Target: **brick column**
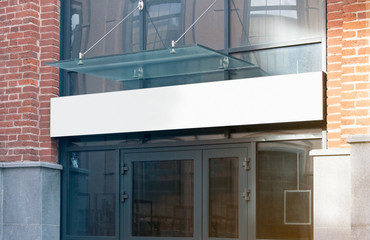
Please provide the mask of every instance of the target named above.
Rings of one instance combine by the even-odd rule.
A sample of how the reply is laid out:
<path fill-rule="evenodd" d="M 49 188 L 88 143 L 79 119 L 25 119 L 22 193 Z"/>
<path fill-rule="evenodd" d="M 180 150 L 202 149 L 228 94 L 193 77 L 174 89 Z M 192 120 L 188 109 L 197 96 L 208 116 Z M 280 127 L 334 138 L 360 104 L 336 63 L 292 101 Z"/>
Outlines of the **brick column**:
<path fill-rule="evenodd" d="M 369 79 L 370 65 L 370 46 L 369 42 L 370 30 L 370 26 L 369 22 L 370 18 L 370 0 L 327 0 L 327 54 L 328 88 L 327 90 L 328 102 L 327 110 L 328 148 L 346 147 L 350 146 L 346 143 L 346 137 L 350 135 L 363 134 L 370 134 L 370 97 L 369 93 L 370 87 Z"/>
<path fill-rule="evenodd" d="M 0 162 L 33 161 L 57 162 L 57 143 L 49 137 L 49 128 L 50 116 L 49 101 L 51 97 L 58 96 L 59 80 L 58 70 L 43 64 L 48 61 L 55 61 L 59 59 L 60 5 L 59 0 L 8 0 L 0 2 L 0 158 Z"/>

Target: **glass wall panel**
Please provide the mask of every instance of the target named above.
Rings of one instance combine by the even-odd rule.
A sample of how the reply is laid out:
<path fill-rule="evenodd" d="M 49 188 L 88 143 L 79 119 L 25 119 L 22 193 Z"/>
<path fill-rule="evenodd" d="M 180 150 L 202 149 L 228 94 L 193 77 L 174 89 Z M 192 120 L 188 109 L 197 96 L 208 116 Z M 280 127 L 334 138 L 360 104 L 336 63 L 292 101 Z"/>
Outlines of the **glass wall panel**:
<path fill-rule="evenodd" d="M 242 1 L 230 0 L 230 6 L 231 10 L 230 15 L 230 43 L 231 47 L 251 46 L 253 45 L 273 43 L 296 40 L 321 36 L 322 27 L 319 0 L 254 0 Z"/>
<path fill-rule="evenodd" d="M 320 148 L 320 140 L 309 140 L 305 141 L 299 141 L 268 143 L 262 143 L 258 144 L 256 182 L 257 192 L 256 201 L 257 207 L 256 211 L 257 221 L 257 239 L 313 239 L 313 219 L 312 215 L 313 211 L 312 199 L 313 181 L 313 166 L 312 159 L 309 155 L 310 150 L 316 148 Z"/>
<path fill-rule="evenodd" d="M 225 0 L 218 0 L 196 24 L 184 37 L 184 41 L 180 42 L 185 45 L 200 44 L 216 50 L 223 50 L 224 48 L 225 36 L 225 25 L 224 18 L 225 14 L 224 9 Z M 186 0 L 188 1 L 184 1 L 185 7 L 185 31 L 213 2 L 213 0 L 194 0 L 190 1 Z"/>
<path fill-rule="evenodd" d="M 180 0 L 172 1 L 171 2 L 160 0 L 151 0 L 145 2 L 147 3 L 146 8 L 146 50 L 156 49 L 160 49 L 167 48 L 171 46 L 171 41 L 176 40 L 180 34 L 180 23 L 182 23 L 182 14 L 183 8 Z"/>
<path fill-rule="evenodd" d="M 115 156 L 114 151 L 96 151 L 92 152 L 73 152 L 69 154 L 69 167 L 67 165 L 69 177 L 68 186 L 69 190 L 68 195 L 67 230 L 68 235 L 79 236 L 115 236 L 116 230 L 116 216 L 117 212 L 116 205 L 116 191 Z"/>
<path fill-rule="evenodd" d="M 73 95 L 126 90 L 213 81 L 281 74 L 299 73 L 322 70 L 322 57 L 321 44 L 313 44 L 321 41 L 322 29 L 321 0 L 261 0 L 231 1 L 218 0 L 200 20 L 178 41 L 177 46 L 183 46 L 199 44 L 228 53 L 230 47 L 233 51 L 245 47 L 252 47 L 253 51 L 246 51 L 242 50 L 234 55 L 254 64 L 256 68 L 247 70 L 219 73 L 196 74 L 170 78 L 145 79 L 121 82 L 97 78 L 82 74 L 66 74 L 65 94 Z M 172 40 L 177 40 L 185 31 L 213 2 L 212 0 L 144 0 L 145 7 L 143 11 L 137 11 L 87 53 L 86 57 L 102 56 L 147 50 L 170 48 Z M 116 24 L 137 7 L 138 0 L 103 0 L 99 1 L 85 0 L 66 0 L 63 4 L 70 3 L 66 18 L 68 23 L 66 29 L 67 33 L 65 58 L 77 58 L 79 52 L 85 52 Z M 311 45 L 302 45 L 290 48 L 285 46 L 293 44 L 305 44 L 311 42 Z M 225 7 L 228 3 L 229 13 L 225 13 Z M 266 47 L 279 46 L 266 50 Z"/>
<path fill-rule="evenodd" d="M 194 183 L 193 179 L 194 173 L 193 160 L 169 160 L 164 161 L 146 161 L 133 163 L 133 189 L 132 236 L 139 236 L 176 237 L 193 237 L 194 221 L 193 217 L 194 209 Z"/>
<path fill-rule="evenodd" d="M 102 79 L 97 77 L 91 76 L 84 74 L 72 72 L 69 73 L 70 81 L 69 89 L 70 95 L 75 95 L 95 93 L 116 91 L 123 90 L 128 90 L 157 87 L 178 85 L 196 83 L 219 81 L 225 80 L 229 78 L 228 72 L 218 71 L 214 72 L 199 74 L 192 74 L 175 76 L 167 77 L 153 78 L 149 78 L 125 81 L 117 81 L 106 79 Z M 251 74 L 249 72 L 245 74 Z"/>
<path fill-rule="evenodd" d="M 226 238 L 238 238 L 238 233 L 239 209 L 238 202 L 239 198 L 238 181 L 238 158 L 211 158 L 209 161 L 209 215 L 208 219 L 209 223 L 209 237 Z"/>
<path fill-rule="evenodd" d="M 125 0 L 101 0 L 97 1 L 83 0 L 71 0 L 70 20 L 71 26 L 71 40 L 70 38 L 71 47 L 70 58 L 77 58 L 79 52 L 84 52 L 90 48 L 95 43 L 106 33 L 137 6 L 137 2 Z M 139 41 L 138 36 L 140 27 L 139 22 L 138 13 L 123 23 L 86 54 L 87 57 L 115 54 L 127 52 L 138 51 L 139 49 Z"/>
<path fill-rule="evenodd" d="M 253 51 L 235 54 L 233 56 L 247 61 L 255 65 L 256 68 L 254 72 L 256 74 L 252 77 L 262 76 L 266 76 L 288 74 L 301 73 L 317 71 L 321 71 L 322 67 L 321 58 L 322 54 L 321 49 L 321 44 L 310 44 L 308 45 L 296 46 L 292 47 L 276 48 L 264 50 Z M 234 78 L 240 78 L 251 75 L 250 70 L 248 75 L 242 71 L 235 71 L 232 76 Z"/>
<path fill-rule="evenodd" d="M 172 40 L 176 41 L 190 26 L 208 7 L 213 1 L 195 0 L 188 1 L 180 0 L 171 1 L 155 0 L 146 1 L 146 50 L 166 48 L 170 48 Z M 218 1 L 194 27 L 189 30 L 183 38 L 181 38 L 177 44 L 179 46 L 199 44 L 215 49 L 224 49 L 224 1 Z"/>
<path fill-rule="evenodd" d="M 69 89 L 70 95 L 75 95 L 95 93 L 106 92 L 116 91 L 120 90 L 127 89 L 126 84 L 124 84 L 124 82 L 105 79 L 99 78 L 94 76 L 90 76 L 85 74 L 73 72 L 70 72 L 69 75 L 70 82 Z"/>

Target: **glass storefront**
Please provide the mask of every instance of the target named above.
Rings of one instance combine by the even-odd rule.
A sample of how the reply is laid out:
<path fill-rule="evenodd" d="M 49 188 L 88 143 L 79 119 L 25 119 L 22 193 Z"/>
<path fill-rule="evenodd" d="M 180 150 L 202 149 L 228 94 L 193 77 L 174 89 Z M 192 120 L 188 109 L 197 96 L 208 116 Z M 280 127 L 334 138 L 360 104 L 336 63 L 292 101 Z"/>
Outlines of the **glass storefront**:
<path fill-rule="evenodd" d="M 322 141 L 313 137 L 303 140 L 288 140 L 256 142 L 250 142 L 240 139 L 240 143 L 227 144 L 227 140 L 217 144 L 198 141 L 197 145 L 188 146 L 184 145 L 155 147 L 122 144 L 112 139 L 111 145 L 107 144 L 93 147 L 83 144 L 78 147 L 73 144 L 66 148 L 67 152 L 64 162 L 64 189 L 63 216 L 68 216 L 64 221 L 67 227 L 62 239 L 76 239 L 81 236 L 88 240 L 98 236 L 105 236 L 114 239 L 160 239 L 164 238 L 183 239 L 313 239 L 312 193 L 313 189 L 313 173 L 312 158 L 308 155 L 309 151 L 320 147 Z"/>

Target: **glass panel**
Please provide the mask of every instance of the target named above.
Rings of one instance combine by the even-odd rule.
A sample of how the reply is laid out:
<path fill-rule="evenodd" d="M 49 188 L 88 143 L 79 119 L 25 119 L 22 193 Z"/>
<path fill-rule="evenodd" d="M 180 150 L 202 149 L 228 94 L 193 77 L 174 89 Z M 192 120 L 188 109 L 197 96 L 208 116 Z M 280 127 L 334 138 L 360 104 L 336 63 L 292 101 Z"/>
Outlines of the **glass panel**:
<path fill-rule="evenodd" d="M 115 236 L 116 204 L 115 157 L 114 151 L 97 151 L 95 152 L 74 152 L 69 154 L 69 180 L 68 185 L 69 189 L 67 222 L 68 226 L 68 234 L 76 236 Z"/>
<path fill-rule="evenodd" d="M 78 58 L 80 52 L 84 53 L 88 49 L 94 44 L 137 6 L 137 1 L 119 0 L 101 0 L 97 1 L 85 0 L 71 0 L 71 4 L 70 15 L 65 17 L 70 19 L 70 38 L 68 47 L 69 51 L 66 55 L 64 59 L 74 59 Z M 89 57 L 99 56 L 122 53 L 140 51 L 139 35 L 140 29 L 140 22 L 139 11 L 135 11 L 134 14 L 116 28 L 85 55 Z M 92 77 L 92 76 L 81 74 L 71 74 L 68 78 L 68 84 L 67 95 L 71 95 L 115 91 L 121 90 L 123 88 L 121 83 L 117 83 L 110 80 Z"/>
<path fill-rule="evenodd" d="M 167 48 L 171 46 L 171 41 L 177 39 L 181 35 L 180 30 L 180 20 L 181 15 L 182 7 L 181 1 L 179 0 L 168 2 L 161 0 L 153 0 L 147 1 L 146 12 L 147 16 L 146 21 L 146 48 L 147 50 Z"/>
<path fill-rule="evenodd" d="M 181 237 L 193 237 L 194 220 L 193 218 L 194 206 L 194 194 L 193 177 L 194 173 L 193 164 L 193 160 L 172 160 L 168 161 L 155 161 L 133 162 L 133 200 L 132 235 L 136 236 Z"/>
<path fill-rule="evenodd" d="M 213 158 L 209 159 L 209 207 L 209 237 L 228 238 L 238 238 L 238 221 L 239 223 L 238 208 L 239 193 L 238 186 L 238 158 L 232 157 L 234 158 Z"/>
<path fill-rule="evenodd" d="M 101 0 L 97 1 L 83 0 L 71 0 L 71 7 L 70 15 L 71 25 L 71 47 L 70 58 L 72 59 L 77 58 L 79 52 L 84 52 L 88 49 L 102 37 L 106 33 L 111 29 L 122 19 L 130 13 L 137 5 L 137 0 L 136 2 L 121 0 Z M 120 25 L 101 42 L 95 46 L 92 50 L 88 52 L 86 57 L 106 55 L 126 52 L 139 51 L 139 45 L 138 39 L 139 29 L 139 21 L 138 12 Z"/>
<path fill-rule="evenodd" d="M 224 34 L 225 29 L 224 16 L 224 0 L 218 0 L 194 26 L 190 31 L 188 31 L 184 37 L 179 43 L 185 45 L 200 44 L 217 50 L 224 49 L 224 41 L 225 43 Z M 189 27 L 213 2 L 212 0 L 193 0 L 191 1 L 187 0 L 183 2 L 186 6 L 185 11 L 185 27 L 183 31 Z"/>
<path fill-rule="evenodd" d="M 181 0 L 170 1 L 156 0 L 147 1 L 146 26 L 146 50 L 166 48 L 171 47 L 171 40 L 177 40 L 190 26 L 208 7 L 213 1 L 195 0 L 189 0 L 185 1 Z M 196 44 L 200 44 L 215 49 L 224 49 L 224 1 L 217 1 L 215 5 L 189 30 L 179 41 L 177 45 L 180 46 L 184 46 Z"/>
<path fill-rule="evenodd" d="M 258 144 L 256 182 L 257 192 L 256 201 L 257 207 L 256 211 L 257 219 L 257 239 L 313 239 L 312 214 L 313 169 L 312 158 L 308 156 L 310 150 L 316 148 L 320 148 L 321 140 L 308 140 L 306 141 L 298 141 L 267 143 L 262 143 Z"/>
<path fill-rule="evenodd" d="M 280 48 L 247 52 L 233 55 L 236 57 L 251 63 L 255 66 L 254 77 L 272 75 L 276 75 L 300 73 L 319 71 L 322 71 L 321 57 L 322 55 L 321 44 L 312 44 L 308 45 Z M 234 71 L 232 77 L 236 79 L 246 75 L 245 70 Z M 248 69 L 248 76 L 252 76 L 252 69 Z"/>
<path fill-rule="evenodd" d="M 70 95 L 76 95 L 83 94 L 96 93 L 116 91 L 123 89 L 124 89 L 124 85 L 123 82 L 115 81 L 107 79 L 104 79 L 79 73 L 74 72 L 70 72 L 69 75 L 70 80 L 71 78 L 71 83 L 69 86 L 69 91 Z"/>
<path fill-rule="evenodd" d="M 47 63 L 49 65 L 63 69 L 76 72 L 89 74 L 97 77 L 120 81 L 129 81 L 141 79 L 152 78 L 197 74 L 206 73 L 223 72 L 227 70 L 253 67 L 250 63 L 244 61 L 218 52 L 200 45 L 170 49 L 165 49 L 140 52 L 129 54 L 115 55 L 78 60 L 79 59 Z"/>
<path fill-rule="evenodd" d="M 320 37 L 322 32 L 320 10 L 320 0 L 298 0 L 256 0 L 240 1 L 230 0 L 230 6 L 231 10 L 230 17 L 230 41 L 231 47 L 237 47 L 282 42 L 316 37 Z"/>

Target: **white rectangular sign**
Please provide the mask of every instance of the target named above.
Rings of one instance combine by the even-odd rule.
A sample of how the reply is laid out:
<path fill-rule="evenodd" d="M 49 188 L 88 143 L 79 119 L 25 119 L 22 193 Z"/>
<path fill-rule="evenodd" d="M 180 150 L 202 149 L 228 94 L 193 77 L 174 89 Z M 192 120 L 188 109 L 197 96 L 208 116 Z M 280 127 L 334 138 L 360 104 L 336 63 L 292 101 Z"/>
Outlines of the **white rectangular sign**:
<path fill-rule="evenodd" d="M 112 92 L 55 98 L 51 99 L 51 137 L 57 137 L 102 134 L 184 129 L 213 127 L 236 126 L 258 124 L 282 123 L 323 120 L 323 72 L 318 72 L 232 80 L 164 87 Z"/>

